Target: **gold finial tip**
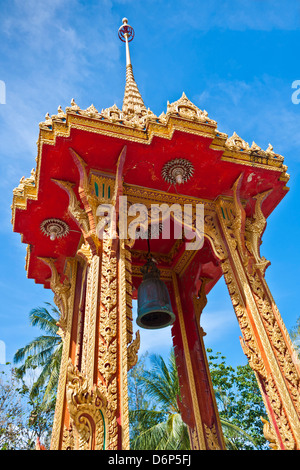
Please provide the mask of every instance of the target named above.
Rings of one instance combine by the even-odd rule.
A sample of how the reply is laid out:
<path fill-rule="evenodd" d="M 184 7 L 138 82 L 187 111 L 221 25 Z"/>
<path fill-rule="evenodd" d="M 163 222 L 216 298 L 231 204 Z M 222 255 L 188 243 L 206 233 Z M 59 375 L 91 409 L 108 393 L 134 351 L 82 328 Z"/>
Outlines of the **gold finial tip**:
<path fill-rule="evenodd" d="M 119 38 L 122 42 L 126 42 L 126 38 L 128 42 L 132 41 L 134 37 L 134 29 L 128 24 L 128 20 L 127 18 L 123 18 L 122 23 L 123 23 L 121 27 L 119 28 L 118 33 Z"/>

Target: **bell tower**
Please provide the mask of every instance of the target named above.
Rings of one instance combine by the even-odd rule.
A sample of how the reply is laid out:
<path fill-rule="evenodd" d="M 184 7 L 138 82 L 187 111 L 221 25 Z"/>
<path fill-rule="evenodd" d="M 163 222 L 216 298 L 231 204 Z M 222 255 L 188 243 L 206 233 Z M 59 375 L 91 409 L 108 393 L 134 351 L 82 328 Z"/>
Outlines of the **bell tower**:
<path fill-rule="evenodd" d="M 269 419 L 264 425 L 265 435 L 275 449 L 300 449 L 300 387 L 299 368 L 290 338 L 265 279 L 265 271 L 270 262 L 260 255 L 260 246 L 268 217 L 286 194 L 289 177 L 283 157 L 275 152 L 271 144 L 265 151 L 253 142 L 251 146 L 235 133 L 230 137 L 218 130 L 216 122 L 190 101 L 184 93 L 158 116 L 145 106 L 133 75 L 129 46 L 134 36 L 134 31 L 125 18 L 118 33 L 126 48 L 126 81 L 122 110 L 115 105 L 100 112 L 92 105 L 83 111 L 74 100 L 64 111 L 60 105 L 57 112 L 39 124 L 37 166 L 29 178 L 22 178 L 19 185 L 13 192 L 12 217 L 13 230 L 22 234 L 22 242 L 27 245 L 26 268 L 28 277 L 54 291 L 54 301 L 60 310 L 59 331 L 63 341 L 63 348 L 51 445 L 51 449 L 125 450 L 130 448 L 127 382 L 127 372 L 137 363 L 140 335 L 133 335 L 132 299 L 138 297 L 138 325 L 143 328 L 171 327 L 181 390 L 180 413 L 189 430 L 191 448 L 195 450 L 225 449 L 224 441 L 204 345 L 201 315 L 207 301 L 207 295 L 220 278 L 224 276 L 242 334 L 242 348 L 257 378 Z"/>

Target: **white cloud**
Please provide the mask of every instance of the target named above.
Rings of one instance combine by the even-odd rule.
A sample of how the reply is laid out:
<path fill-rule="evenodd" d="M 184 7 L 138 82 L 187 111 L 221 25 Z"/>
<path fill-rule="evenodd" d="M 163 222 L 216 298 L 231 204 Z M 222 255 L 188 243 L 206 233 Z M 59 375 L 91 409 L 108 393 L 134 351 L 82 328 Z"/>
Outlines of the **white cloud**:
<path fill-rule="evenodd" d="M 232 309 L 220 310 L 213 311 L 205 310 L 204 311 L 201 318 L 201 325 L 212 343 L 213 342 L 219 340 L 221 337 L 223 340 L 225 335 L 231 335 L 233 329 L 234 329 L 238 326 L 237 322 L 233 308 Z"/>
<path fill-rule="evenodd" d="M 0 18 L 0 40 L 3 47 L 1 57 L 2 67 L 1 76 L 6 86 L 6 104 L 0 106 L 0 163 L 2 198 L 2 221 L 8 222 L 7 228 L 11 231 L 10 220 L 10 206 L 12 198 L 12 189 L 17 186 L 21 177 L 30 175 L 30 171 L 36 165 L 35 160 L 37 151 L 36 144 L 39 133 L 38 122 L 43 121 L 46 113 L 56 114 L 59 104 L 64 108 L 74 98 L 83 109 L 93 103 L 97 106 L 97 97 L 104 96 L 99 106 L 112 105 L 114 101 L 110 89 L 115 90 L 113 73 L 108 85 L 104 79 L 108 68 L 119 66 L 119 50 L 120 46 L 115 29 L 112 25 L 114 18 L 111 12 L 112 7 L 111 2 L 96 2 L 88 8 L 77 0 L 53 0 L 49 3 L 32 0 L 13 0 L 5 5 L 4 13 Z M 93 14 L 95 19 L 100 21 L 99 28 L 91 27 L 90 21 Z M 120 97 L 124 91 L 120 86 Z"/>
<path fill-rule="evenodd" d="M 139 329 L 141 338 L 141 343 L 139 353 L 139 355 L 144 354 L 147 350 L 151 354 L 156 354 L 161 355 L 169 351 L 172 346 L 171 327 L 167 327 L 162 329 L 157 330 L 153 330 Z"/>

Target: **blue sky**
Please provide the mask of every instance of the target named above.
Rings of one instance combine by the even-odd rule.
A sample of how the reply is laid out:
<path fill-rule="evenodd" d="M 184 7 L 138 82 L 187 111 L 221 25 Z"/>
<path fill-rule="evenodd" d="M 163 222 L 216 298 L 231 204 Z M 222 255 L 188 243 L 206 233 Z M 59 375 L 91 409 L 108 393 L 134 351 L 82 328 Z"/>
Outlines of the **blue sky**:
<path fill-rule="evenodd" d="M 166 111 L 167 101 L 175 101 L 185 92 L 189 99 L 218 123 L 218 129 L 231 135 L 234 131 L 251 144 L 253 140 L 264 149 L 271 143 L 275 152 L 283 155 L 291 176 L 289 193 L 269 218 L 261 249 L 263 255 L 272 262 L 265 275 L 288 330 L 294 326 L 299 315 L 298 301 L 300 261 L 299 250 L 300 150 L 300 106 L 292 103 L 292 83 L 300 78 L 299 44 L 300 36 L 300 2 L 295 0 L 178 1 L 174 0 L 54 0 L 47 2 L 36 0 L 0 0 L 0 78 L 6 85 L 6 104 L 0 104 L 0 188 L 1 192 L 0 257 L 1 262 L 0 277 L 1 304 L 0 311 L 0 340 L 6 344 L 6 360 L 11 361 L 16 350 L 38 335 L 39 331 L 29 326 L 28 313 L 33 308 L 53 299 L 52 294 L 25 277 L 25 245 L 21 244 L 20 235 L 12 233 L 11 214 L 12 191 L 23 175 L 27 177 L 35 164 L 38 123 L 43 120 L 46 113 L 55 114 L 59 105 L 66 108 L 73 97 L 82 110 L 93 104 L 100 110 L 115 104 L 122 106 L 125 77 L 125 50 L 116 33 L 125 15 L 135 30 L 135 38 L 131 45 L 131 56 L 136 80 L 146 105 L 156 114 Z M 239 341 L 240 332 L 225 285 L 222 279 L 210 294 L 203 318 L 206 346 L 221 351 L 232 365 L 246 363 Z M 164 353 L 171 343 L 170 329 L 142 335 L 141 351 Z"/>

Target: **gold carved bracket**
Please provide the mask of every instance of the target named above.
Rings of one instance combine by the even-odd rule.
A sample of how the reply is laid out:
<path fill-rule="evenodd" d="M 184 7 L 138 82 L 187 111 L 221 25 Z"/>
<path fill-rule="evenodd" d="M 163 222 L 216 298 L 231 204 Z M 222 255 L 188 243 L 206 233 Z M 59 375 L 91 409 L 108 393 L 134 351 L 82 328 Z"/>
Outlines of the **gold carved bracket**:
<path fill-rule="evenodd" d="M 70 294 L 70 288 L 71 286 L 69 281 L 66 277 L 62 283 L 61 280 L 61 276 L 59 275 L 55 266 L 55 260 L 51 258 L 38 257 L 39 259 L 49 266 L 51 270 L 50 286 L 54 294 L 54 302 L 61 312 L 61 316 L 59 320 L 58 324 L 60 328 L 59 333 L 65 330 L 67 322 L 68 310 L 68 301 Z"/>
<path fill-rule="evenodd" d="M 245 231 L 246 244 L 248 249 L 254 257 L 255 263 L 255 268 L 260 270 L 263 275 L 264 275 L 266 268 L 270 265 L 270 261 L 266 260 L 266 258 L 260 256 L 260 249 L 261 239 L 266 226 L 266 220 L 262 211 L 261 207 L 263 202 L 272 190 L 268 190 L 253 197 L 256 201 L 255 206 L 255 210 L 253 218 L 246 218 Z"/>
<path fill-rule="evenodd" d="M 56 179 L 52 179 L 56 184 L 66 191 L 69 197 L 69 203 L 68 210 L 73 219 L 78 225 L 82 232 L 84 238 L 89 244 L 94 255 L 100 252 L 101 242 L 96 235 L 95 230 L 90 226 L 92 225 L 90 219 L 91 219 L 85 209 L 81 207 L 80 201 L 77 198 L 73 189 L 74 183 L 66 181 Z"/>
<path fill-rule="evenodd" d="M 68 211 L 79 226 L 85 236 L 89 233 L 90 229 L 89 221 L 85 210 L 81 207 L 80 203 L 77 198 L 73 189 L 75 184 L 70 182 L 56 179 L 52 179 L 56 184 L 66 191 L 69 197 L 69 202 Z"/>
<path fill-rule="evenodd" d="M 137 330 L 135 339 L 128 345 L 127 350 L 127 363 L 128 371 L 133 368 L 136 364 L 138 360 L 138 351 L 140 347 L 140 332 L 138 331 Z"/>
<path fill-rule="evenodd" d="M 243 179 L 243 174 L 242 172 L 235 182 L 232 188 L 233 194 L 233 202 L 229 201 L 222 201 L 223 208 L 227 208 L 227 214 L 230 212 L 231 216 L 227 222 L 227 226 L 232 232 L 233 236 L 231 242 L 237 244 L 237 248 L 244 265 L 251 274 L 257 269 L 264 275 L 266 269 L 270 263 L 266 258 L 260 256 L 260 249 L 261 239 L 266 226 L 266 219 L 262 211 L 262 204 L 272 190 L 269 190 L 252 197 L 256 200 L 254 213 L 252 217 L 247 217 L 244 205 L 241 200 L 240 191 Z"/>
<path fill-rule="evenodd" d="M 206 294 L 205 289 L 206 284 L 211 280 L 210 278 L 202 277 L 200 279 L 201 281 L 201 285 L 199 290 L 197 294 L 193 296 L 193 302 L 194 306 L 195 318 L 197 325 L 199 333 L 202 337 L 206 335 L 206 334 L 203 329 L 200 325 L 200 318 L 203 311 L 207 303 L 207 298 Z"/>

